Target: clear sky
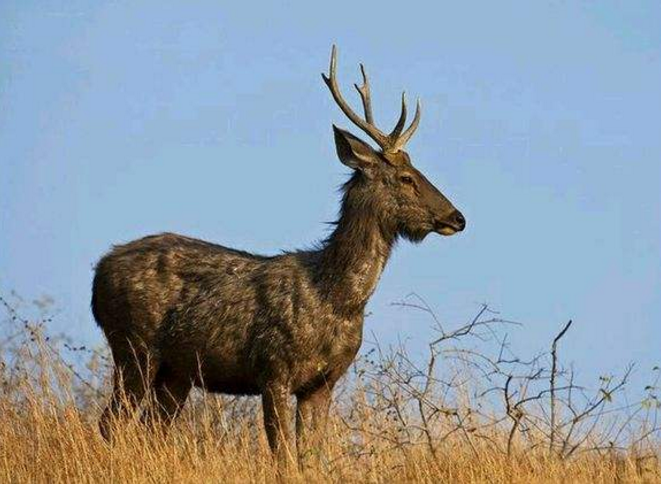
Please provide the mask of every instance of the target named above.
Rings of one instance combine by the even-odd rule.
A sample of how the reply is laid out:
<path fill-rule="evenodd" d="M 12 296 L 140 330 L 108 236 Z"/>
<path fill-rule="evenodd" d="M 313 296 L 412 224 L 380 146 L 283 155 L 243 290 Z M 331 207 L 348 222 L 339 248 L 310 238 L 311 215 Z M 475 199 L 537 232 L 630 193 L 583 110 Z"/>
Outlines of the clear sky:
<path fill-rule="evenodd" d="M 4 1 L 0 5 L 0 292 L 14 290 L 30 299 L 46 293 L 54 298 L 59 312 L 52 325 L 85 344 L 102 341 L 89 310 L 92 266 L 111 245 L 156 232 L 173 231 L 264 254 L 306 246 L 324 236 L 339 207 L 337 189 L 349 172 L 335 157 L 330 123 L 349 127 L 321 80 L 333 42 L 339 46 L 341 84 L 356 104 L 350 83 L 359 80 L 357 62 L 365 62 L 371 77 L 377 121 L 389 128 L 397 117 L 400 90 L 423 99 L 422 123 L 408 150 L 416 164 L 467 216 L 467 231 L 451 238 L 431 236 L 420 245 L 400 244 L 371 303 L 365 334 L 373 332 L 385 343 L 406 339 L 414 353 L 423 350 L 432 333 L 429 318 L 390 305 L 414 291 L 426 299 L 448 327 L 462 323 L 485 301 L 508 318 L 526 323 L 514 341 L 523 354 L 543 349 L 567 318 L 576 321 L 561 351 L 587 375 L 615 370 L 634 360 L 645 370 L 661 361 L 661 7 L 658 2 L 398 2 L 238 2 Z"/>

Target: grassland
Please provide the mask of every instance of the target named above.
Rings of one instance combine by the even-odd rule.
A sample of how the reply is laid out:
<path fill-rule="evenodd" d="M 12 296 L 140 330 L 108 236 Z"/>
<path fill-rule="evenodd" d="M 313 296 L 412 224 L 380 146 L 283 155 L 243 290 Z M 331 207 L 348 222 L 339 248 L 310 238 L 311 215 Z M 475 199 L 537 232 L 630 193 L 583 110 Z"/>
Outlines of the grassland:
<path fill-rule="evenodd" d="M 100 437 L 96 421 L 107 397 L 110 362 L 104 350 L 76 347 L 64 338 L 46 335 L 47 318 L 27 318 L 4 299 L 7 314 L 0 352 L 0 482 L 276 482 L 390 482 L 587 483 L 660 482 L 658 408 L 655 380 L 650 384 L 646 394 L 634 403 L 624 399 L 629 373 L 603 380 L 592 390 L 578 385 L 550 352 L 522 362 L 503 357 L 504 346 L 495 345 L 495 356 L 480 352 L 469 340 L 474 335 L 481 342 L 485 334 L 505 322 L 484 312 L 456 332 L 443 334 L 422 359 L 409 356 L 403 348 L 374 349 L 361 358 L 336 394 L 326 439 L 303 458 L 301 468 L 274 465 L 262 430 L 259 402 L 248 398 L 232 398 L 196 393 L 167 435 L 145 429 L 137 417 L 118 423 L 116 437 L 111 446 Z"/>

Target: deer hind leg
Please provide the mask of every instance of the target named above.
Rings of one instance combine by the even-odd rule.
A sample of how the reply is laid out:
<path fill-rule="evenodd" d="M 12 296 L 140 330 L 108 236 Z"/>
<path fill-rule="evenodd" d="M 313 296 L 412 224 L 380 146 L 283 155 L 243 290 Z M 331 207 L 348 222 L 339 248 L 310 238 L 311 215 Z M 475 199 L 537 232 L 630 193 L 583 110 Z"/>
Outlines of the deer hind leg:
<path fill-rule="evenodd" d="M 192 383 L 191 379 L 174 373 L 166 366 L 161 366 L 158 371 L 152 385 L 149 405 L 145 410 L 142 418 L 144 422 L 154 428 L 158 427 L 162 429 L 166 429 L 178 414 L 183 406 L 189 394 L 192 387 Z"/>
<path fill-rule="evenodd" d="M 141 403 L 155 375 L 157 363 L 153 357 L 146 351 L 132 351 L 132 356 L 119 359 L 115 353 L 115 366 L 113 374 L 113 388 L 110 401 L 100 417 L 99 425 L 102 436 L 107 440 L 111 440 L 114 427 L 117 421 L 131 415 Z"/>
<path fill-rule="evenodd" d="M 273 453 L 280 465 L 289 466 L 293 461 L 290 445 L 290 435 L 289 428 L 291 421 L 291 411 L 289 399 L 289 388 L 285 385 L 272 384 L 267 386 L 262 395 L 264 421 L 268 442 Z"/>
<path fill-rule="evenodd" d="M 332 390 L 332 386 L 325 384 L 313 391 L 303 394 L 297 396 L 296 436 L 297 452 L 300 467 L 307 458 L 315 455 L 319 455 L 323 442 L 327 421 L 328 412 L 331 400 Z"/>

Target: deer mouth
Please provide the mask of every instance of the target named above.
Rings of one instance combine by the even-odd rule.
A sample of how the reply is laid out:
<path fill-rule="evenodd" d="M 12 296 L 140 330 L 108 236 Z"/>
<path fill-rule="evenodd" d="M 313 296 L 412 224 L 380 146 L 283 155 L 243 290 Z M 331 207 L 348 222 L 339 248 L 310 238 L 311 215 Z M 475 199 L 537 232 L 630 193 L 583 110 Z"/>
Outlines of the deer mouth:
<path fill-rule="evenodd" d="M 446 224 L 436 224 L 435 231 L 441 235 L 446 236 L 450 236 L 455 234 L 458 230 L 450 225 Z"/>
<path fill-rule="evenodd" d="M 455 234 L 463 230 L 463 228 L 447 222 L 438 221 L 434 223 L 434 231 L 439 234 L 445 236 L 450 236 Z"/>
<path fill-rule="evenodd" d="M 454 211 L 450 214 L 434 221 L 434 230 L 438 233 L 445 236 L 449 236 L 459 232 L 463 231 L 466 225 L 466 221 L 463 215 L 458 210 L 454 209 Z"/>

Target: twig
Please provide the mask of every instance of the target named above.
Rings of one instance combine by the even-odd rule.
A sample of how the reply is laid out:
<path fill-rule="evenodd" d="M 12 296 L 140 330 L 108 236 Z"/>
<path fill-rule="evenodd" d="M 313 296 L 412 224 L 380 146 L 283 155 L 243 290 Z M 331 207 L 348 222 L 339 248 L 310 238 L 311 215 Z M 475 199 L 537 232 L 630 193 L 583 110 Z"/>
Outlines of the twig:
<path fill-rule="evenodd" d="M 552 362 L 552 366 L 550 378 L 550 432 L 549 451 L 552 452 L 554 446 L 556 431 L 556 387 L 555 389 L 557 370 L 557 346 L 559 341 L 566 333 L 572 324 L 572 320 L 569 320 L 564 327 L 553 340 L 551 354 Z"/>

